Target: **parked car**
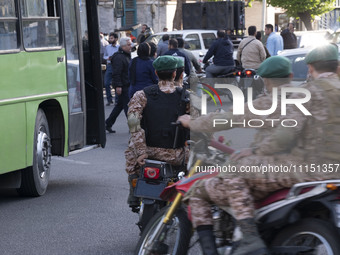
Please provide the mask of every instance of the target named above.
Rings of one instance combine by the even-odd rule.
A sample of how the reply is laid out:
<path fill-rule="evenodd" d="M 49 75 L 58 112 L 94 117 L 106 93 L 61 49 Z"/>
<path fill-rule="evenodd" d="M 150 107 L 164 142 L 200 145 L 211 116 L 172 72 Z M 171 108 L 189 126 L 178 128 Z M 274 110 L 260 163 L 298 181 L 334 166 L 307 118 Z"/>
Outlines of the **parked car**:
<path fill-rule="evenodd" d="M 282 56 L 286 57 L 290 60 L 292 64 L 293 78 L 293 83 L 294 85 L 298 85 L 300 84 L 307 79 L 308 67 L 305 61 L 305 58 L 308 53 L 316 47 L 309 47 L 307 48 L 298 48 L 294 49 L 286 50 L 279 52 L 279 55 Z"/>
<path fill-rule="evenodd" d="M 316 31 L 298 31 L 294 32 L 297 38 L 298 49 L 299 48 L 305 48 L 314 47 L 330 42 L 333 36 L 332 35 L 333 31 L 329 30 L 318 30 Z"/>

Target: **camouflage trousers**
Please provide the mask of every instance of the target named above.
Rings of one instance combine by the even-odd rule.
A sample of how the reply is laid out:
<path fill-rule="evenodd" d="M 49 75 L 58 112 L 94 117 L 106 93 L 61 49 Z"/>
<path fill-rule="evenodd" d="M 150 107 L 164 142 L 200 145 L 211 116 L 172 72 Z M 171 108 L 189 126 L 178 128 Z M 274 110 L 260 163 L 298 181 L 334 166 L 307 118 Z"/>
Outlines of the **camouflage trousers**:
<path fill-rule="evenodd" d="M 166 162 L 173 165 L 181 165 L 185 159 L 185 163 L 188 163 L 187 162 L 189 151 L 187 147 L 178 149 L 167 149 L 151 147 L 146 147 L 146 152 L 148 155 L 148 159 L 152 159 Z M 128 175 L 139 174 L 140 166 L 137 161 L 138 156 L 133 146 L 129 146 L 127 150 L 125 151 L 126 167 L 126 171 Z"/>
<path fill-rule="evenodd" d="M 233 176 L 229 178 L 224 177 L 224 179 L 218 176 L 208 179 L 202 180 L 200 184 L 195 187 L 189 198 L 189 204 L 191 208 L 191 214 L 194 227 L 201 225 L 213 225 L 211 210 L 211 205 L 214 204 L 221 207 L 230 207 L 236 220 L 240 220 L 254 217 L 255 207 L 254 202 L 264 198 L 272 192 L 286 187 L 290 187 L 299 181 L 289 178 L 280 180 L 272 178 L 273 179 L 259 178 L 255 179 Z"/>

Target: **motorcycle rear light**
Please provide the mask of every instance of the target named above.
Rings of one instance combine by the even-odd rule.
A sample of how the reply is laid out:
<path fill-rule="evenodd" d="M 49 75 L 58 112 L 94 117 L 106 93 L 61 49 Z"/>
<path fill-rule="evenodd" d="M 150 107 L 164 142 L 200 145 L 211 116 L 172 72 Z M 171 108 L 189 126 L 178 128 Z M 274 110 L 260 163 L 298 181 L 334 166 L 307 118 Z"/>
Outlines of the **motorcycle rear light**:
<path fill-rule="evenodd" d="M 160 174 L 160 170 L 159 168 L 149 167 L 145 167 L 144 172 L 144 177 L 150 179 L 158 179 Z"/>
<path fill-rule="evenodd" d="M 246 76 L 249 77 L 252 75 L 252 71 L 248 70 L 246 72 Z"/>
<path fill-rule="evenodd" d="M 328 184 L 326 185 L 327 189 L 332 190 L 336 190 L 339 188 L 334 184 Z"/>
<path fill-rule="evenodd" d="M 241 76 L 241 71 L 237 72 L 237 75 L 240 76 Z"/>

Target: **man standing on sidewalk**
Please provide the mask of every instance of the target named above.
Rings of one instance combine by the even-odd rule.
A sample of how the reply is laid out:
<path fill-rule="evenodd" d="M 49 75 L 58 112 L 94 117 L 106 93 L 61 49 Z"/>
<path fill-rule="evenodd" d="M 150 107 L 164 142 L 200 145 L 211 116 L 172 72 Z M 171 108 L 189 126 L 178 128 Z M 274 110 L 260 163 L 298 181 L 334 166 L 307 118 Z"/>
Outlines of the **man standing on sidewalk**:
<path fill-rule="evenodd" d="M 118 51 L 113 55 L 111 59 L 112 69 L 112 84 L 115 89 L 116 97 L 118 96 L 118 99 L 116 100 L 116 104 L 110 115 L 106 121 L 106 130 L 110 133 L 115 133 L 115 131 L 111 129 L 122 110 L 124 110 L 126 117 L 127 115 L 129 98 L 128 94 L 130 83 L 129 84 L 128 71 L 129 63 L 131 59 L 131 47 L 132 43 L 130 38 L 126 37 L 120 38 L 120 46 Z"/>
<path fill-rule="evenodd" d="M 242 40 L 239 45 L 237 55 L 237 59 L 241 64 L 243 68 L 247 68 L 258 69 L 261 64 L 266 58 L 266 53 L 263 45 L 260 41 L 255 38 L 256 32 L 256 26 L 251 26 L 249 27 L 248 28 L 248 34 L 249 36 L 247 38 Z"/>
<path fill-rule="evenodd" d="M 107 61 L 106 70 L 104 78 L 104 85 L 106 90 L 107 104 L 105 105 L 109 106 L 111 104 L 113 104 L 111 90 L 112 72 L 111 57 L 112 59 L 113 54 L 117 52 L 119 48 L 119 46 L 117 43 L 118 39 L 118 35 L 114 33 L 110 33 L 109 38 L 109 42 L 110 44 L 105 47 L 104 56 L 103 58 Z"/>
<path fill-rule="evenodd" d="M 266 46 L 271 56 L 273 56 L 278 55 L 278 51 L 282 51 L 283 49 L 283 40 L 281 36 L 277 34 L 273 31 L 273 25 L 269 24 L 268 24 L 266 25 L 265 26 L 265 33 L 268 37 Z"/>

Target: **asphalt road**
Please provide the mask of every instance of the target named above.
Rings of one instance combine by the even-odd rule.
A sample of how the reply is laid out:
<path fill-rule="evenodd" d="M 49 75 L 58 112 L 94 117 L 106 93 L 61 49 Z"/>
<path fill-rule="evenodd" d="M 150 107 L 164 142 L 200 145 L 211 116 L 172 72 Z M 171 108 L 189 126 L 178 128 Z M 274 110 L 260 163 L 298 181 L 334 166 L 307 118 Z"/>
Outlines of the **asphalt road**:
<path fill-rule="evenodd" d="M 125 115 L 122 113 L 113 129 L 117 130 L 117 134 L 107 134 L 107 144 L 105 149 L 99 148 L 70 156 L 66 158 L 53 157 L 49 188 L 44 196 L 37 198 L 21 198 L 12 190 L 0 190 L 0 254 L 6 255 L 27 254 L 31 255 L 62 254 L 82 255 L 111 254 L 132 254 L 139 237 L 139 229 L 135 224 L 138 220 L 138 216 L 130 211 L 126 203 L 128 191 L 127 176 L 124 169 L 125 162 L 124 154 L 129 136 Z M 236 129 L 222 133 L 227 135 L 226 140 L 232 139 L 232 147 L 239 148 L 249 143 L 253 132 Z M 106 117 L 114 106 L 106 107 Z"/>

